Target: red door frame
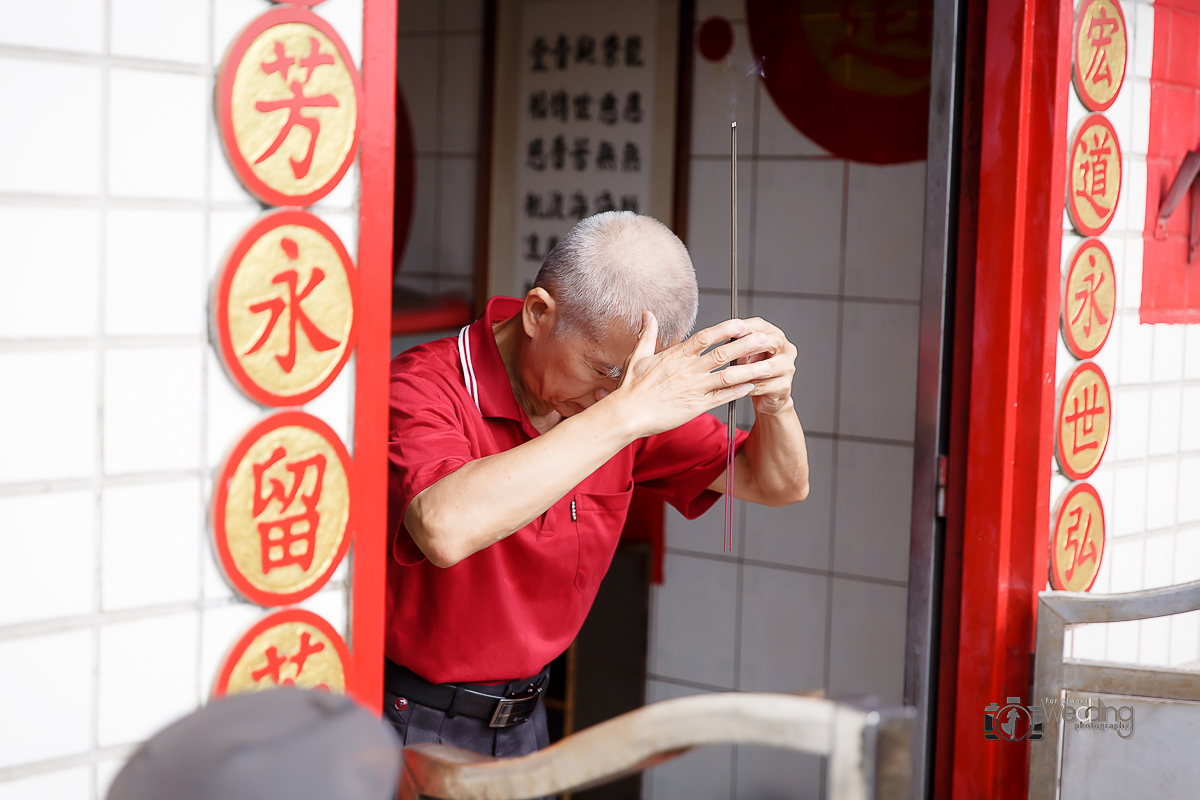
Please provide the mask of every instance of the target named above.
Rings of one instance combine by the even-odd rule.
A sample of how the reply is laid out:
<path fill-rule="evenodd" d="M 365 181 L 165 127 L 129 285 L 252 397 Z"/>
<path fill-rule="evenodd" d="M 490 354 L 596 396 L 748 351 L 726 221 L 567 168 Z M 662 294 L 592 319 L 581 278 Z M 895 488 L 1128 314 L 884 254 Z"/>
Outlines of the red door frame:
<path fill-rule="evenodd" d="M 953 375 L 952 379 L 945 575 L 934 786 L 937 799 L 1022 798 L 1026 795 L 1029 745 L 983 739 L 983 707 L 1016 696 L 1029 703 L 1037 594 L 1046 585 L 1050 466 L 1053 442 L 1054 366 L 1059 309 L 1059 278 L 1065 184 L 1066 117 L 1072 8 L 1068 0 L 968 0 Z"/>
<path fill-rule="evenodd" d="M 364 0 L 362 77 L 363 87 L 363 123 L 360 156 L 360 178 L 358 266 L 360 283 L 358 344 L 355 377 L 354 453 L 362 501 L 354 542 L 350 634 L 354 679 L 350 693 L 369 708 L 380 711 L 382 704 L 386 547 L 388 371 L 391 321 L 397 25 L 397 0 Z"/>

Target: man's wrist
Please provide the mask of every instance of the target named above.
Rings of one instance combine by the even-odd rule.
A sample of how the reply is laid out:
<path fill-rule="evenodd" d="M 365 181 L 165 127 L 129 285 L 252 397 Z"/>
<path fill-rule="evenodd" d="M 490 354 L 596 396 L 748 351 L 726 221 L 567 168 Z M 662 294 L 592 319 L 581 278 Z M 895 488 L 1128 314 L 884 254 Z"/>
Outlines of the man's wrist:
<path fill-rule="evenodd" d="M 756 416 L 767 417 L 779 417 L 795 413 L 793 398 L 789 395 L 783 403 L 779 404 L 769 404 L 766 398 L 756 398 L 753 404 Z"/>

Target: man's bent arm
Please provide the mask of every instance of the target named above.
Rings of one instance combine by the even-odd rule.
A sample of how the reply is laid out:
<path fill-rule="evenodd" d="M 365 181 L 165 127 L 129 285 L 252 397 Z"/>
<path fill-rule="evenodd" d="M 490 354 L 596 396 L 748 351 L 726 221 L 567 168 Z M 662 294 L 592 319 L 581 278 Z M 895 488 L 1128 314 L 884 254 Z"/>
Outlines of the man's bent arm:
<path fill-rule="evenodd" d="M 786 407 L 774 413 L 757 413 L 754 424 L 735 461 L 734 478 L 734 496 L 740 499 L 769 506 L 780 506 L 803 501 L 809 494 L 809 470 L 805 437 L 790 397 Z M 724 471 L 708 487 L 715 491 L 724 493 L 726 477 Z"/>

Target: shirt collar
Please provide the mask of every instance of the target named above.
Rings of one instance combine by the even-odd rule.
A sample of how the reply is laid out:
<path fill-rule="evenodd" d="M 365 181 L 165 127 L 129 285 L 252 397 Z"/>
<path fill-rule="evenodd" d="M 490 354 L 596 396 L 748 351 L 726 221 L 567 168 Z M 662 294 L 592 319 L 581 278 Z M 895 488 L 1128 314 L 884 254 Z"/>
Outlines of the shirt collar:
<path fill-rule="evenodd" d="M 493 297 L 488 302 L 483 316 L 460 332 L 458 345 L 464 381 L 482 416 L 509 418 L 532 430 L 532 425 L 514 397 L 508 375 L 497 346 L 492 325 L 507 320 L 521 312 L 524 303 L 519 299 L 508 297 Z"/>

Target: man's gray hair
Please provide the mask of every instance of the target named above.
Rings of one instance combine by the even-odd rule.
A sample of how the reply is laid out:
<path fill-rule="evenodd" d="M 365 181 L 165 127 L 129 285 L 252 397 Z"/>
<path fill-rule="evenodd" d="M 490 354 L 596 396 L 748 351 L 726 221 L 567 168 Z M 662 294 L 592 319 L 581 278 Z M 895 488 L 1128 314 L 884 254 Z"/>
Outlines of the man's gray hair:
<path fill-rule="evenodd" d="M 545 289 L 555 300 L 560 313 L 555 333 L 576 333 L 599 341 L 612 327 L 635 333 L 641 330 L 642 311 L 651 311 L 658 321 L 658 341 L 666 347 L 688 336 L 697 316 L 698 292 L 694 268 L 685 246 L 667 226 L 651 217 L 627 211 L 609 211 L 582 219 L 564 236 L 545 258 L 533 286 Z"/>

